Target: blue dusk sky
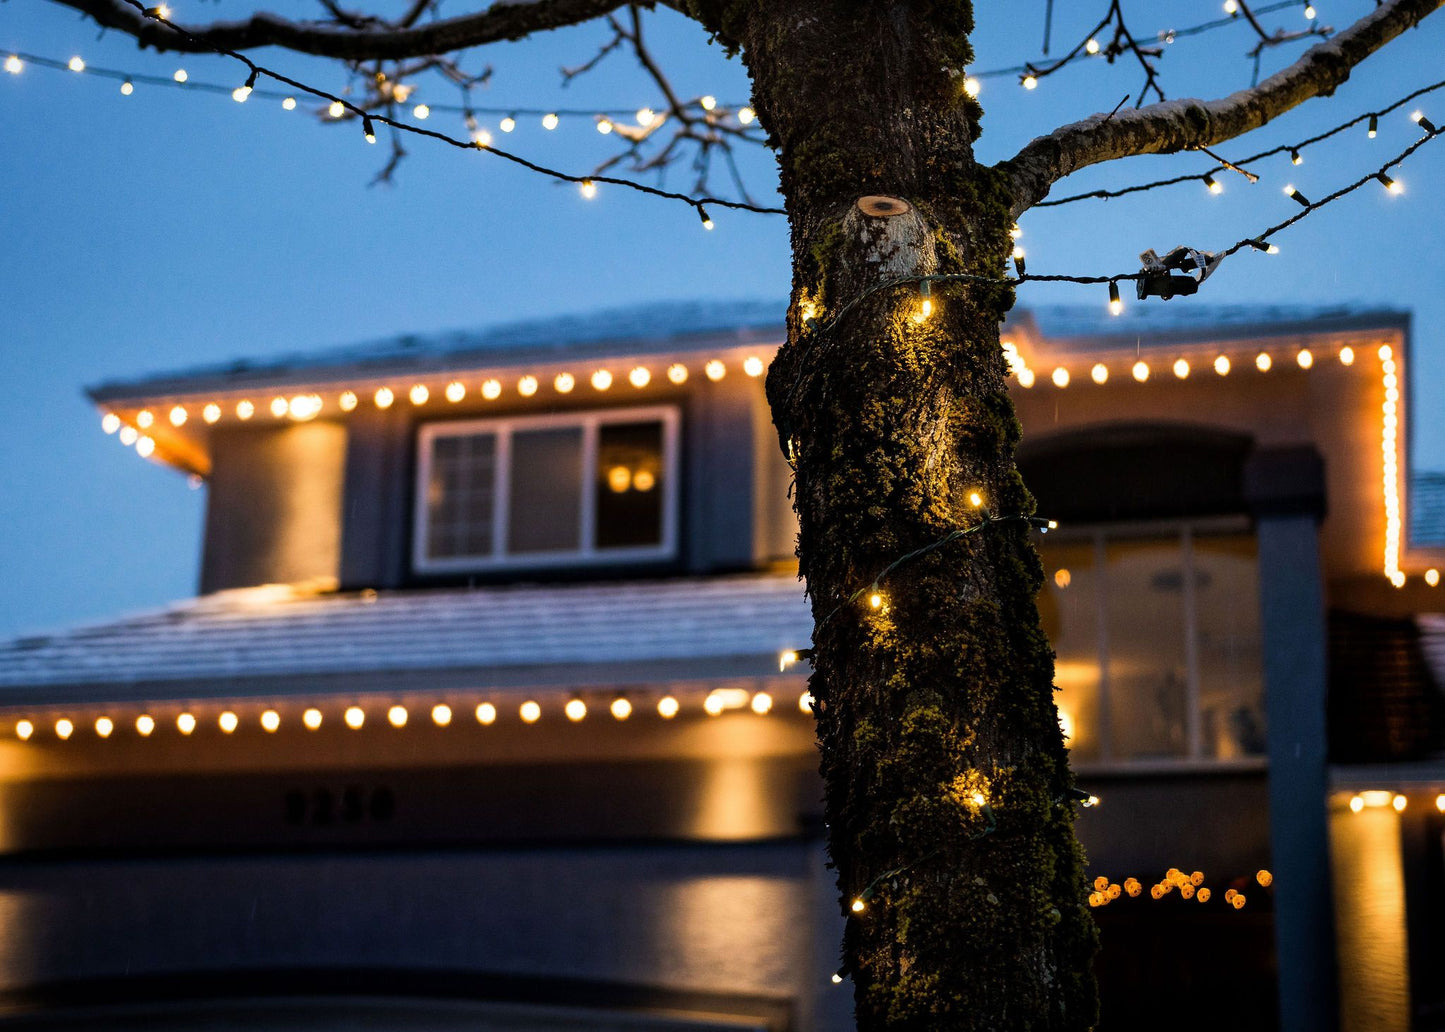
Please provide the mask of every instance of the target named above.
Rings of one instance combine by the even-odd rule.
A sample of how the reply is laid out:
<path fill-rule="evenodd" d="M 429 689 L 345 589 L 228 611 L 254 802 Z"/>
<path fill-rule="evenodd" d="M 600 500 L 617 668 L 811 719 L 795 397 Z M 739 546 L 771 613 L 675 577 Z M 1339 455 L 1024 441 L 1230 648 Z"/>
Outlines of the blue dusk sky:
<path fill-rule="evenodd" d="M 780 217 L 715 210 L 711 233 L 688 207 L 604 186 L 595 199 L 495 158 L 412 138 L 393 185 L 369 185 L 386 160 L 385 142 L 370 148 L 355 123 L 324 124 L 309 104 L 287 113 L 276 100 L 143 85 L 123 97 L 117 80 L 29 65 L 18 75 L 0 73 L 0 240 L 7 262 L 0 288 L 0 429 L 5 467 L 0 502 L 0 636 L 39 631 L 155 607 L 194 594 L 205 493 L 106 436 L 81 388 L 104 380 L 380 338 L 667 300 L 784 299 L 789 283 L 788 227 Z M 1445 470 L 1445 426 L 1431 417 L 1445 377 L 1440 259 L 1445 143 L 1426 145 L 1397 174 L 1407 189 L 1398 198 L 1370 185 L 1281 235 L 1277 257 L 1244 252 L 1225 263 L 1200 292 L 1198 304 L 1387 305 L 1414 311 L 1415 466 Z M 1298 169 L 1281 156 L 1258 163 L 1259 185 L 1226 173 L 1221 197 L 1194 182 L 1118 200 L 1036 211 L 1023 219 L 1030 272 L 1106 273 L 1133 271 L 1144 248 L 1221 248 L 1294 213 L 1284 182 L 1316 198 L 1374 169 L 1420 135 L 1406 108 L 1382 120 L 1377 140 L 1360 128 L 1307 150 Z M 564 89 L 557 68 L 584 62 L 609 35 L 599 23 L 472 55 L 469 68 L 491 62 L 495 72 L 473 102 L 495 108 L 635 109 L 662 101 L 630 56 L 617 54 Z M 996 161 L 1058 125 L 1112 107 L 1142 84 L 1128 60 L 1090 59 L 1024 90 L 1014 74 L 983 79 L 981 160 Z M 0 2 L 0 57 L 16 52 L 165 77 L 184 66 L 193 82 L 241 85 L 245 70 L 223 57 L 155 55 L 47 0 Z M 1445 43 L 1445 13 L 1437 15 L 1362 65 L 1341 89 L 1220 150 L 1236 157 L 1307 137 L 1436 80 Z M 682 96 L 746 102 L 746 75 L 693 25 L 668 11 L 645 15 L 652 43 Z M 1169 96 L 1218 96 L 1250 84 L 1252 34 L 1242 22 L 1167 45 L 1163 83 Z M 980 3 L 975 72 L 1018 65 L 1040 54 L 1045 0 Z M 565 119 L 552 133 L 527 116 L 499 143 L 540 163 L 585 174 L 617 146 L 586 118 Z M 1136 158 L 1087 171 L 1056 187 L 1056 195 L 1209 169 L 1197 156 Z M 1192 25 L 1223 16 L 1216 2 L 1134 2 L 1136 34 Z M 258 61 L 333 92 L 346 85 L 339 66 L 280 52 L 262 52 Z M 1061 3 L 1052 30 L 1056 55 L 1083 37 L 1106 3 Z M 1020 304 L 1105 303 L 1104 288 L 1028 284 Z M 776 204 L 773 158 L 761 150 L 742 156 L 743 175 L 759 201 Z M 252 3 L 174 0 L 178 21 L 242 16 Z M 1320 22 L 1343 28 L 1376 7 L 1373 0 L 1316 0 Z M 457 90 L 438 79 L 421 80 L 416 100 L 453 104 Z M 1306 26 L 1301 2 L 1267 15 L 1268 28 Z M 1264 75 L 1294 59 L 1307 44 L 1293 43 L 1264 54 Z M 460 116 L 435 112 L 427 125 L 462 136 Z M 1445 126 L 1445 89 L 1418 104 Z M 670 173 L 668 187 L 687 189 L 687 168 Z"/>

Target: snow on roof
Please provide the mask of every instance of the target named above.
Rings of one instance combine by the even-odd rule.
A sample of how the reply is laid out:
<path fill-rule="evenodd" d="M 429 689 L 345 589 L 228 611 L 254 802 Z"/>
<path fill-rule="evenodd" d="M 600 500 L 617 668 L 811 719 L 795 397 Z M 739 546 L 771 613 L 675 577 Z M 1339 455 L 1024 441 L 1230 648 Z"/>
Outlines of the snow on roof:
<path fill-rule="evenodd" d="M 443 370 L 469 365 L 503 365 L 608 356 L 659 354 L 780 342 L 784 334 L 785 299 L 654 303 L 427 335 L 408 335 L 259 360 L 245 360 L 95 386 L 88 392 L 96 402 L 312 381 L 341 376 L 381 376 L 389 372 Z M 1080 342 L 1081 338 L 1149 344 L 1148 337 L 1221 338 L 1400 326 L 1408 323 L 1408 313 L 1351 306 L 1322 307 L 1246 305 L 1212 306 L 1179 299 L 1130 304 L 1119 318 L 1108 315 L 1106 306 L 1046 306 L 1015 309 L 1009 325 L 1032 324 L 1047 338 Z"/>
<path fill-rule="evenodd" d="M 347 688 L 400 687 L 409 672 L 432 684 L 446 684 L 446 671 L 470 687 L 677 679 L 775 674 L 779 651 L 808 644 L 813 621 L 796 574 L 771 573 L 654 581 L 327 593 L 282 584 L 225 591 L 115 622 L 0 643 L 0 706 L 73 701 L 101 702 L 312 690 L 328 675 L 344 675 Z"/>

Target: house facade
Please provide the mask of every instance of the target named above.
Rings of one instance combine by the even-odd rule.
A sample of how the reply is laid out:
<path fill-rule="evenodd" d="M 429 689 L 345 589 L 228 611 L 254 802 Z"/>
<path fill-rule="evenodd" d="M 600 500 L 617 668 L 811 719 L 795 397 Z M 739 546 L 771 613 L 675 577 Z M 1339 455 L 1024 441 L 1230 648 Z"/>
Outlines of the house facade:
<path fill-rule="evenodd" d="M 10 948 L 0 959 L 0 989 L 13 1014 L 60 1012 L 101 1023 L 123 1013 L 183 1028 L 214 1020 L 333 1029 L 368 1013 L 409 1028 L 829 1031 L 849 1027 L 850 991 L 834 979 L 844 916 L 827 864 L 806 675 L 789 655 L 808 646 L 812 622 L 797 579 L 788 479 L 760 379 L 782 336 L 778 305 L 656 306 L 96 386 L 103 428 L 143 457 L 204 480 L 208 493 L 199 597 L 114 623 L 0 644 L 0 843 Z M 1187 1000 L 1185 1026 L 1301 1027 L 1420 1028 L 1443 999 L 1430 977 L 1445 881 L 1439 847 L 1445 801 L 1436 671 L 1439 539 L 1411 495 L 1409 318 L 1399 312 L 1141 309 L 1117 319 L 1064 308 L 1021 313 L 1004 330 L 1024 438 L 1019 466 L 1058 530 L 1038 539 L 1047 577 L 1040 610 L 1056 650 L 1060 714 L 1081 784 L 1098 802 L 1079 814 L 1102 935 L 1106 1029 L 1135 1027 Z"/>

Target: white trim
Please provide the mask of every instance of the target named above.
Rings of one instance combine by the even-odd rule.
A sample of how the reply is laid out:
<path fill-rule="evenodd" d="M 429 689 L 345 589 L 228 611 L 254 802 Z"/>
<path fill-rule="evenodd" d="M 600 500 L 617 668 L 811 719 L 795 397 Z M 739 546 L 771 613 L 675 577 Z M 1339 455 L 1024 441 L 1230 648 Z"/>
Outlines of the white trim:
<path fill-rule="evenodd" d="M 418 573 L 458 573 L 620 563 L 674 558 L 678 550 L 679 435 L 680 413 L 677 406 L 645 406 L 548 415 L 426 422 L 418 428 L 413 510 L 412 569 Z M 546 426 L 579 428 L 582 436 L 579 549 L 509 555 L 506 549 L 510 486 L 512 438 L 515 433 Z M 596 469 L 600 428 L 611 423 L 658 422 L 662 427 L 662 483 L 661 542 L 657 545 L 599 549 L 595 545 Z M 489 556 L 469 556 L 439 559 L 428 557 L 428 521 L 427 488 L 430 480 L 434 442 L 440 438 L 482 433 L 494 434 L 496 438 L 492 525 L 493 553 Z"/>

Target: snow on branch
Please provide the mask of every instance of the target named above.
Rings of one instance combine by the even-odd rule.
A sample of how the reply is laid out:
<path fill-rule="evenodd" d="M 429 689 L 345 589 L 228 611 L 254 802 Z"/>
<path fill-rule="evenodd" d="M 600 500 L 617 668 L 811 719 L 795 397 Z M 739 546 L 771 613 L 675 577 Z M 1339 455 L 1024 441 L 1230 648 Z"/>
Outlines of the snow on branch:
<path fill-rule="evenodd" d="M 1158 103 L 1132 111 L 1095 116 L 1060 128 L 1027 144 L 1016 156 L 997 166 L 1009 176 L 1014 198 L 1013 213 L 1015 217 L 1045 197 L 1054 183 L 1081 168 L 1113 159 L 1149 153 L 1168 153 L 1211 146 L 1256 129 L 1308 99 L 1332 93 L 1365 58 L 1445 4 L 1445 0 L 1389 0 L 1337 36 L 1313 47 L 1290 66 L 1256 86 L 1213 101 L 1186 99 Z"/>

